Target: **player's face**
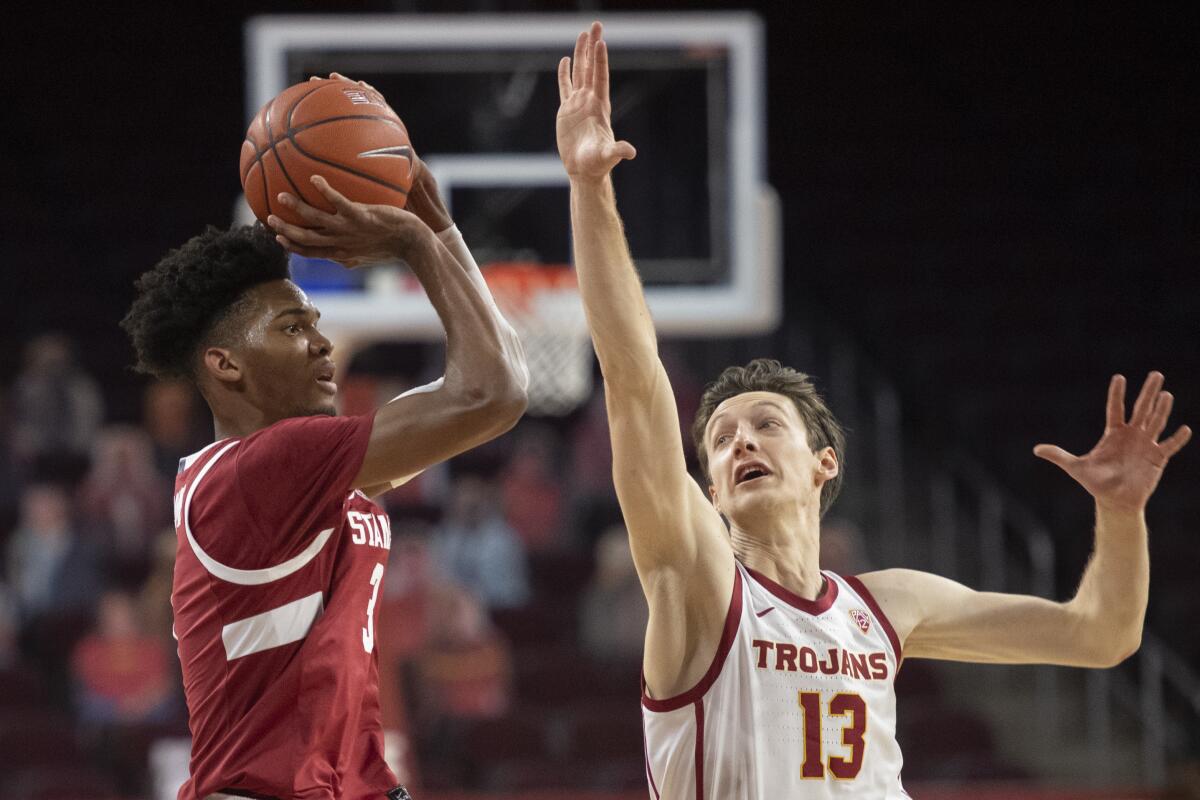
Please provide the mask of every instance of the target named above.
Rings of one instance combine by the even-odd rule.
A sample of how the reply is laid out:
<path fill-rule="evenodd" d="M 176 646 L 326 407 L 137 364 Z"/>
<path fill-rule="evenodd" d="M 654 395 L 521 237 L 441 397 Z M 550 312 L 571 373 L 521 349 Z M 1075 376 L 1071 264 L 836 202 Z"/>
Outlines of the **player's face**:
<path fill-rule="evenodd" d="M 275 420 L 289 417 L 336 413 L 335 404 L 337 385 L 333 381 L 334 363 L 331 359 L 333 345 L 318 329 L 319 312 L 300 288 L 289 280 L 267 282 L 252 289 L 255 312 L 248 326 L 244 345 L 240 349 L 246 366 L 245 377 L 248 400 L 269 418 Z"/>
<path fill-rule="evenodd" d="M 808 506 L 819 508 L 821 486 L 836 474 L 837 464 L 831 448 L 824 448 L 815 455 L 808 444 L 806 428 L 793 402 L 785 396 L 771 392 L 755 391 L 734 396 L 720 404 L 708 422 L 705 439 L 712 485 L 710 489 L 716 507 L 735 524 L 742 515 L 764 513 L 786 513 L 791 509 Z"/>

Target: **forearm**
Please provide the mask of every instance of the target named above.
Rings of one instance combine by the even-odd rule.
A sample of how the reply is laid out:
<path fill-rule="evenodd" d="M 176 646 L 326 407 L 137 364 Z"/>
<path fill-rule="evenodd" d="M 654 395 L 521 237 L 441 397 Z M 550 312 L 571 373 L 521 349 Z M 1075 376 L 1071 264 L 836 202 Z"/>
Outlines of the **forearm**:
<path fill-rule="evenodd" d="M 509 326 L 500 314 L 472 260 L 468 270 L 445 243 L 447 238 L 454 247 L 457 228 L 440 234 L 423 238 L 419 244 L 409 247 L 401 254 L 421 283 L 446 332 L 447 344 L 445 390 L 462 394 L 482 401 L 516 399 L 524 400 L 525 372 L 524 355 Z"/>
<path fill-rule="evenodd" d="M 657 365 L 657 342 L 652 320 L 644 298 L 642 285 L 630 255 L 610 178 L 595 181 L 572 181 L 570 206 L 576 270 L 582 299 L 594 345 L 605 380 L 610 384 L 619 383 L 627 376 L 645 375 L 648 365 Z"/>
<path fill-rule="evenodd" d="M 1148 535 L 1143 511 L 1110 511 L 1097 503 L 1096 515 L 1095 547 L 1075 596 L 1068 604 L 1081 619 L 1080 634 L 1088 648 L 1111 656 L 1114 661 L 1122 660 L 1136 650 L 1140 643 L 1148 599 L 1149 577 Z"/>

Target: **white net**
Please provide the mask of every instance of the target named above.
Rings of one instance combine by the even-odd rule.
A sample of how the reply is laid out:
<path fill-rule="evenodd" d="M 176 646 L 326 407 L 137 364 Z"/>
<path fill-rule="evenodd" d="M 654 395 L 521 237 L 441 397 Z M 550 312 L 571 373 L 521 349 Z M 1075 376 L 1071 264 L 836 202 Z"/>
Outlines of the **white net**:
<path fill-rule="evenodd" d="M 588 399 L 592 390 L 592 348 L 574 275 L 569 269 L 531 264 L 497 264 L 484 269 L 485 277 L 500 308 L 516 331 L 523 344 L 530 374 L 528 413 L 540 415 L 565 415 Z"/>

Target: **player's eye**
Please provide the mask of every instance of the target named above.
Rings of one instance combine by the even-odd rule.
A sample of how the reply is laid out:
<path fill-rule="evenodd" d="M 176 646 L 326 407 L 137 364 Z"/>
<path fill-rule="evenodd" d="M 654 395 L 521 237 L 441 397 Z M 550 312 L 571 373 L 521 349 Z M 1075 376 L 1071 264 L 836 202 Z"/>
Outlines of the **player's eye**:
<path fill-rule="evenodd" d="M 288 326 L 285 330 L 289 333 L 298 334 L 300 331 L 300 326 L 294 323 Z"/>
<path fill-rule="evenodd" d="M 779 422 L 774 419 L 766 419 L 759 425 L 760 429 L 769 427 L 778 426 Z"/>

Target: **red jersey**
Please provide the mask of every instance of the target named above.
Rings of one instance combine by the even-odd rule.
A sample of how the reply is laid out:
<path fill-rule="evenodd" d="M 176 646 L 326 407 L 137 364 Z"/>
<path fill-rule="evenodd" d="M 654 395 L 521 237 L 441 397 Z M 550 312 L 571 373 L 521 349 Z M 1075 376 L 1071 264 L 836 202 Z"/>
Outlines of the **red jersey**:
<path fill-rule="evenodd" d="M 178 792 L 179 800 L 196 800 L 218 791 L 291 800 L 384 798 L 397 781 L 385 763 L 379 708 L 376 632 L 378 596 L 390 548 L 390 522 L 382 510 L 351 485 L 365 454 L 374 417 L 311 416 L 284 420 L 244 438 L 226 438 L 183 460 L 176 482 L 175 519 L 178 542 L 172 597 L 174 621 L 193 741 L 189 779 Z"/>

